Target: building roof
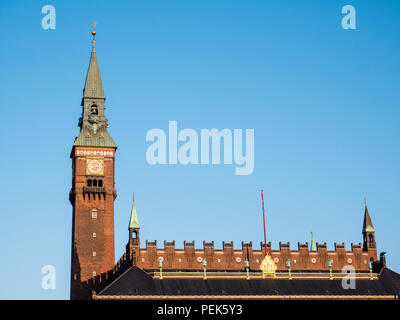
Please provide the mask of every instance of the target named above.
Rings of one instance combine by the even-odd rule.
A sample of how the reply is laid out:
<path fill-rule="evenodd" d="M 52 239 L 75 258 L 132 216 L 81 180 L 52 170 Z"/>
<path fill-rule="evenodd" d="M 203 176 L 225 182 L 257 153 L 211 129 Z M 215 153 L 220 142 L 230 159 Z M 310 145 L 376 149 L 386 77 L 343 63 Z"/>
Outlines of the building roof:
<path fill-rule="evenodd" d="M 158 297 L 162 299 L 174 297 L 196 297 L 201 296 L 224 297 L 275 297 L 282 296 L 291 297 L 314 296 L 318 297 L 341 296 L 353 297 L 357 296 L 366 297 L 370 296 L 393 297 L 400 289 L 400 275 L 386 268 L 382 270 L 377 279 L 371 281 L 368 277 L 356 280 L 356 289 L 345 290 L 342 286 L 342 279 L 291 279 L 231 279 L 222 277 L 217 279 L 185 278 L 172 278 L 158 279 L 141 269 L 133 266 L 120 276 L 108 286 L 94 297 L 98 299 L 110 299 L 114 298 L 137 299 L 141 297 Z"/>
<path fill-rule="evenodd" d="M 96 147 L 110 147 L 117 148 L 117 146 L 106 129 L 100 130 L 99 131 L 95 133 L 91 130 L 85 129 L 87 128 L 82 128 L 78 136 L 75 140 L 73 145 L 75 146 Z"/>

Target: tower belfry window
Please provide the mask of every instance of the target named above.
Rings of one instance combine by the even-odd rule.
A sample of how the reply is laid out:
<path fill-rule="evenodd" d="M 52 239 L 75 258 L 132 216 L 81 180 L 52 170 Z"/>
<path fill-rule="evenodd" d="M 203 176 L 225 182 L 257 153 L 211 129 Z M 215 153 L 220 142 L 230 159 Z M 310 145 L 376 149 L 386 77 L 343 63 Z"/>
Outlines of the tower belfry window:
<path fill-rule="evenodd" d="M 92 105 L 91 107 L 90 114 L 95 115 L 99 114 L 98 113 L 98 109 L 96 105 Z"/>
<path fill-rule="evenodd" d="M 369 234 L 371 235 L 368 235 L 369 241 L 371 244 L 372 244 L 374 240 L 373 235 Z"/>

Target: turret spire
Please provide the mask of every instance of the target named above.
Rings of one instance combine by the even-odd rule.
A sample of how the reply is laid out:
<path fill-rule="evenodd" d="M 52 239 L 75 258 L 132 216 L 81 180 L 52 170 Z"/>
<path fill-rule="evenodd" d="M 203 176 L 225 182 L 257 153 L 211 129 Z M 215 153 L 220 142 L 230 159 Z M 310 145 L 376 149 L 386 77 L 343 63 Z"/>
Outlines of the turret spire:
<path fill-rule="evenodd" d="M 129 230 L 129 242 L 127 245 L 127 249 L 130 257 L 132 253 L 131 251 L 133 246 L 139 247 L 140 245 L 140 237 L 139 233 L 140 231 L 140 227 L 137 213 L 135 203 L 135 197 L 133 193 L 133 200 L 130 219 L 128 230 Z"/>
<path fill-rule="evenodd" d="M 373 232 L 375 231 L 369 213 L 367 206 L 366 199 L 365 201 L 365 212 L 364 216 L 363 231 L 362 231 L 363 233 L 368 232 Z"/>
<path fill-rule="evenodd" d="M 133 200 L 131 212 L 129 227 L 129 229 L 136 229 L 140 228 L 139 223 L 138 217 L 135 205 L 135 198 L 133 193 Z"/>
<path fill-rule="evenodd" d="M 310 251 L 314 252 L 317 251 L 316 245 L 314 239 L 313 232 L 311 232 L 311 246 Z"/>
<path fill-rule="evenodd" d="M 368 251 L 370 249 L 376 249 L 376 245 L 374 233 L 375 231 L 368 210 L 366 200 L 364 201 L 365 207 L 364 219 L 362 232 L 363 234 L 363 249 L 364 251 Z"/>

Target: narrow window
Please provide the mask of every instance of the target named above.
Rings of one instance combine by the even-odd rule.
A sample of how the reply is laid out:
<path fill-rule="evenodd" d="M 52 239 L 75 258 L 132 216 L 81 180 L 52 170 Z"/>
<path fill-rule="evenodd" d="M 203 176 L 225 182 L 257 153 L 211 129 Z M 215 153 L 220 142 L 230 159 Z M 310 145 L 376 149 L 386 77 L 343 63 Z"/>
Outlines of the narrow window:
<path fill-rule="evenodd" d="M 98 210 L 94 209 L 92 211 L 92 219 L 97 219 L 97 211 Z"/>
<path fill-rule="evenodd" d="M 96 238 L 96 233 L 93 233 L 93 238 Z"/>

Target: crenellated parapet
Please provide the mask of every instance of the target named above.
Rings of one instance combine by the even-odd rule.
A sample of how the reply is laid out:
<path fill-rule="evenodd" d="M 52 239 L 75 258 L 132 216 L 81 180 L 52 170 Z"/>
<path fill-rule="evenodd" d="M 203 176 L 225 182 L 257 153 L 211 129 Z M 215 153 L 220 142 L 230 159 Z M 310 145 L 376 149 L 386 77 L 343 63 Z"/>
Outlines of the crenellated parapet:
<path fill-rule="evenodd" d="M 132 266 L 132 262 L 125 252 L 111 270 L 102 273 L 94 277 L 80 283 L 79 286 L 82 293 L 87 296 L 92 294 L 92 292 L 99 292 L 116 279 L 130 267 Z"/>
<path fill-rule="evenodd" d="M 214 242 L 203 241 L 202 248 L 195 248 L 195 241 L 184 241 L 183 249 L 176 248 L 175 241 L 164 241 L 164 248 L 157 248 L 157 241 L 146 241 L 146 248 L 137 248 L 138 258 L 134 264 L 146 270 L 157 270 L 159 267 L 158 261 L 161 257 L 163 270 L 180 270 L 184 271 L 191 270 L 202 270 L 203 266 L 202 261 L 206 260 L 208 269 L 218 271 L 222 270 L 229 271 L 241 271 L 245 270 L 245 260 L 249 261 L 250 270 L 259 270 L 260 265 L 265 255 L 265 245 L 262 241 L 259 248 L 255 249 L 252 242 L 241 242 L 241 248 L 235 250 L 233 241 L 228 242 L 222 241 L 222 248 L 216 248 Z M 267 251 L 274 261 L 278 268 L 277 271 L 287 271 L 287 261 L 290 260 L 291 271 L 314 271 L 329 270 L 328 264 L 332 266 L 332 270 L 339 271 L 345 266 L 352 266 L 359 271 L 369 271 L 368 261 L 372 259 L 375 263 L 377 260 L 376 250 L 363 251 L 361 244 L 351 244 L 351 250 L 346 252 L 345 243 L 334 243 L 334 250 L 327 250 L 327 243 L 316 243 L 314 250 L 310 250 L 310 244 L 298 242 L 295 250 L 291 249 L 289 241 L 288 243 L 279 242 L 279 250 L 272 250 L 271 246 L 271 242 L 267 242 Z"/>
<path fill-rule="evenodd" d="M 157 241 L 146 241 L 145 249 L 140 247 L 140 241 L 130 241 L 127 246 L 127 256 L 132 264 L 147 270 L 158 270 L 161 261 L 163 270 L 184 271 L 202 270 L 204 259 L 208 270 L 223 271 L 244 271 L 248 265 L 250 270 L 258 271 L 266 252 L 272 259 L 277 267 L 277 272 L 288 271 L 288 266 L 293 271 L 303 271 L 307 272 L 318 271 L 326 271 L 330 270 L 340 272 L 344 266 L 352 266 L 357 271 L 369 272 L 370 266 L 375 269 L 380 265 L 384 265 L 384 258 L 378 261 L 374 230 L 367 208 L 366 207 L 363 230 L 363 243 L 355 244 L 351 242 L 350 251 L 346 250 L 345 243 L 334 243 L 334 250 L 328 250 L 326 242 L 322 243 L 314 242 L 313 232 L 310 242 L 297 242 L 297 248 L 291 248 L 290 242 L 279 242 L 279 250 L 273 250 L 270 242 L 260 242 L 260 248 L 254 248 L 252 242 L 241 242 L 241 248 L 235 249 L 233 241 L 222 241 L 222 248 L 216 248 L 214 241 L 209 242 L 203 241 L 202 248 L 195 248 L 195 241 L 184 241 L 183 248 L 176 248 L 175 241 L 164 241 L 164 248 L 157 248 Z M 137 223 L 133 231 L 139 232 L 139 224 Z M 132 214 L 131 220 L 137 221 L 136 216 Z"/>

